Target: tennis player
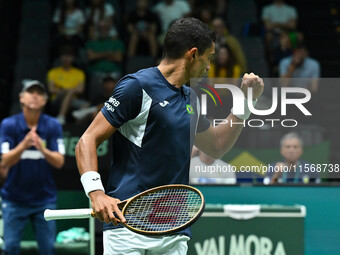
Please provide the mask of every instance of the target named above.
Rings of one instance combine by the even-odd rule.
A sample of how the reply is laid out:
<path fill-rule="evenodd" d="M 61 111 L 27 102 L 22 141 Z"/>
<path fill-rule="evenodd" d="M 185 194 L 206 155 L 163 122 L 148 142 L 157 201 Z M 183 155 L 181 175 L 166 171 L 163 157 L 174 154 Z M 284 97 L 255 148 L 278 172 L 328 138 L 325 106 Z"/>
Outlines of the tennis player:
<path fill-rule="evenodd" d="M 175 235 L 162 237 L 149 237 L 136 234 L 116 224 L 125 220 L 117 206 L 118 202 L 145 190 L 156 186 L 168 184 L 188 184 L 190 159 L 193 140 L 189 137 L 195 137 L 195 144 L 199 149 L 216 158 L 222 156 L 233 146 L 241 131 L 243 125 L 235 125 L 231 127 L 227 125 L 211 126 L 209 121 L 200 115 L 197 96 L 190 88 L 184 85 L 192 78 L 201 77 L 209 71 L 211 57 L 215 54 L 214 45 L 215 35 L 207 25 L 194 18 L 183 18 L 173 23 L 165 36 L 163 57 L 159 66 L 141 70 L 133 74 L 123 77 L 119 82 L 107 102 L 78 142 L 76 149 L 76 157 L 82 183 L 86 193 L 90 197 L 93 209 L 101 221 L 104 221 L 104 254 L 127 254 L 131 255 L 148 254 L 187 254 L 187 242 L 190 237 L 190 230 L 187 229 Z M 112 161 L 108 183 L 105 192 L 98 171 L 96 148 L 105 140 L 112 136 L 113 140 L 113 150 Z M 248 87 L 253 87 L 253 99 L 259 98 L 263 91 L 263 80 L 252 73 L 244 75 L 241 89 L 244 90 Z M 243 116 L 228 115 L 228 120 L 239 121 L 248 117 L 250 113 L 248 108 Z"/>

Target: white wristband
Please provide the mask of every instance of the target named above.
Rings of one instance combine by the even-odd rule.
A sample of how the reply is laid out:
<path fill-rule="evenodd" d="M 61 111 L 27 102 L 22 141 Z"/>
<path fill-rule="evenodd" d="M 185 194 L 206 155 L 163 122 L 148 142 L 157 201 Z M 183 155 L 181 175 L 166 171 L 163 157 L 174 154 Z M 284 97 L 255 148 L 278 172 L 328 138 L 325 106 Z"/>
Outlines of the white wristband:
<path fill-rule="evenodd" d="M 84 189 L 87 196 L 88 197 L 89 197 L 89 193 L 96 190 L 103 190 L 101 191 L 105 192 L 103 185 L 101 181 L 101 178 L 99 173 L 95 171 L 89 171 L 82 174 L 82 175 L 80 179 Z"/>
<path fill-rule="evenodd" d="M 232 113 L 237 117 L 243 120 L 247 120 L 250 117 L 251 113 L 251 112 L 248 106 L 248 99 L 246 98 L 244 98 L 244 114 L 242 115 L 238 114 L 234 114 L 233 109 L 232 107 L 231 112 Z M 257 99 L 253 100 L 252 101 L 253 106 L 255 106 L 257 102 Z"/>

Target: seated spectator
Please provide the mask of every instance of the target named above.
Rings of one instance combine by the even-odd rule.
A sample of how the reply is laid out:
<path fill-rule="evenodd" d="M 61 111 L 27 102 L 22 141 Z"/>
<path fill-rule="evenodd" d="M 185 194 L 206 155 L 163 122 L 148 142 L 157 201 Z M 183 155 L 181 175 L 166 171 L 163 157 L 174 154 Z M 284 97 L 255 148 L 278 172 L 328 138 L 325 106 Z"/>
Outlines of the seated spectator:
<path fill-rule="evenodd" d="M 163 44 L 163 41 L 165 34 L 172 23 L 173 22 L 178 19 L 186 16 L 190 14 L 191 10 L 190 6 L 187 2 L 186 0 L 162 0 L 153 7 L 153 11 L 157 14 L 161 22 L 162 30 L 162 35 L 158 38 L 160 44 Z"/>
<path fill-rule="evenodd" d="M 73 111 L 72 115 L 77 121 L 82 122 L 91 122 L 104 105 L 104 104 L 110 97 L 119 79 L 116 78 L 111 76 L 108 76 L 103 79 L 102 84 L 102 89 L 100 89 L 101 94 L 100 94 L 95 98 L 92 106 Z"/>
<path fill-rule="evenodd" d="M 273 53 L 269 61 L 270 61 L 270 65 L 272 68 L 273 75 L 271 76 L 277 77 L 278 75 L 278 66 L 280 62 L 283 58 L 291 56 L 293 54 L 293 50 L 297 48 L 298 46 L 302 44 L 303 40 L 303 36 L 301 33 L 294 31 L 290 32 L 287 30 L 283 29 L 280 34 L 280 39 L 279 43 L 280 43 L 274 50 L 273 48 Z"/>
<path fill-rule="evenodd" d="M 296 29 L 297 19 L 297 12 L 295 8 L 286 4 L 283 0 L 273 0 L 273 3 L 264 7 L 262 11 L 262 20 L 264 24 L 267 33 L 278 32 L 280 32 L 282 28 L 283 29 L 290 30 L 294 30 Z"/>
<path fill-rule="evenodd" d="M 279 35 L 283 29 L 288 31 L 292 31 L 296 30 L 297 20 L 297 16 L 298 18 L 297 12 L 295 8 L 286 4 L 283 0 L 273 0 L 273 3 L 269 5 L 263 7 L 262 14 L 262 21 L 263 21 L 266 33 L 265 35 L 266 39 L 266 45 L 267 53 L 270 58 L 273 53 L 273 49 L 279 44 Z"/>
<path fill-rule="evenodd" d="M 85 18 L 83 13 L 81 9 L 77 5 L 76 0 L 63 0 L 61 4 L 61 8 L 56 9 L 54 14 L 53 21 L 58 26 L 59 38 L 57 39 L 59 47 L 61 45 L 69 44 L 75 48 L 73 49 L 78 49 L 83 43 L 83 26 L 85 22 Z"/>
<path fill-rule="evenodd" d="M 268 171 L 268 174 L 264 180 L 264 184 L 287 183 L 297 184 L 306 183 L 319 183 L 320 179 L 317 173 L 310 171 L 309 166 L 306 161 L 302 160 L 301 157 L 303 153 L 303 142 L 301 138 L 295 133 L 288 133 L 281 139 L 280 144 L 281 147 L 280 152 L 284 160 L 275 163 L 270 166 L 275 170 L 273 171 Z"/>
<path fill-rule="evenodd" d="M 128 55 L 130 57 L 137 55 L 150 55 L 155 58 L 157 57 L 158 49 L 157 41 L 156 37 L 159 26 L 159 21 L 157 16 L 148 9 L 148 0 L 137 0 L 137 9 L 133 12 L 128 15 L 127 20 L 127 31 L 129 32 Z"/>
<path fill-rule="evenodd" d="M 236 176 L 232 169 L 231 165 L 219 159 L 215 159 L 209 156 L 194 146 L 193 148 L 189 176 L 189 182 L 192 184 L 236 184 Z"/>
<path fill-rule="evenodd" d="M 90 7 L 86 9 L 86 16 L 88 27 L 88 38 L 94 39 L 98 37 L 100 33 L 100 22 L 101 20 L 105 20 L 109 29 L 108 36 L 114 38 L 118 36 L 118 32 L 114 26 L 114 17 L 115 11 L 113 6 L 109 3 L 105 3 L 105 0 L 91 0 L 91 5 Z"/>
<path fill-rule="evenodd" d="M 284 58 L 280 61 L 279 66 L 279 74 L 281 78 L 306 78 L 304 79 L 293 80 L 289 79 L 283 79 L 282 86 L 301 87 L 308 89 L 314 93 L 318 91 L 318 79 L 316 79 L 320 77 L 320 66 L 319 62 L 315 59 L 308 57 L 308 53 L 306 47 L 300 44 L 294 51 L 292 56 Z"/>
<path fill-rule="evenodd" d="M 50 103 L 53 111 L 56 113 L 57 117 L 61 124 L 65 124 L 66 116 L 70 108 L 72 109 L 76 109 L 84 107 L 88 105 L 87 102 L 79 98 L 83 93 L 84 91 L 85 75 L 83 71 L 77 68 L 72 65 L 74 58 L 74 53 L 72 48 L 68 46 L 63 46 L 60 53 L 61 65 L 50 70 L 47 77 L 49 90 L 50 94 L 51 94 Z"/>
<path fill-rule="evenodd" d="M 106 20 L 102 20 L 100 23 L 100 33 L 98 38 L 90 41 L 86 43 L 86 47 L 89 64 L 88 67 L 91 77 L 89 92 L 90 100 L 93 101 L 97 97 L 98 93 L 98 85 L 103 78 L 111 74 L 111 75 L 116 77 L 122 75 L 122 66 L 124 50 L 124 45 L 122 41 L 118 39 L 113 39 L 109 36 L 110 26 Z"/>
<path fill-rule="evenodd" d="M 211 63 L 210 68 L 208 72 L 208 77 L 211 78 L 239 78 L 241 75 L 241 67 L 237 64 L 236 63 L 233 53 L 229 47 L 229 46 L 225 45 L 221 45 L 216 55 L 215 60 Z"/>
<path fill-rule="evenodd" d="M 222 45 L 228 45 L 232 52 L 235 57 L 235 61 L 237 65 L 239 65 L 241 69 L 241 73 L 243 73 L 247 71 L 247 65 L 245 56 L 241 46 L 239 42 L 234 36 L 230 34 L 222 18 L 215 18 L 212 22 L 212 26 L 214 31 L 216 35 L 215 47 L 217 51 L 221 46 Z"/>

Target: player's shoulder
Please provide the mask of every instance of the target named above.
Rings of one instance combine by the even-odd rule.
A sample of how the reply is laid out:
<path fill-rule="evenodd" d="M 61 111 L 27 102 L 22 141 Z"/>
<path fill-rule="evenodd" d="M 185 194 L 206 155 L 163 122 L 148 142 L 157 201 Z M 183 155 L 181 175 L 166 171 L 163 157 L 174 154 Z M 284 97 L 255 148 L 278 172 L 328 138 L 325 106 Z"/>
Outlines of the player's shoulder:
<path fill-rule="evenodd" d="M 119 80 L 116 85 L 115 90 L 125 88 L 131 89 L 135 88 L 139 88 L 140 87 L 140 83 L 138 78 L 137 78 L 135 74 L 130 74 L 126 75 Z"/>
<path fill-rule="evenodd" d="M 119 82 L 120 83 L 128 83 L 135 84 L 135 86 L 143 87 L 150 86 L 152 85 L 153 81 L 157 78 L 156 75 L 155 67 L 151 67 L 151 68 L 142 69 L 134 73 L 124 76 Z"/>
<path fill-rule="evenodd" d="M 141 88 L 140 81 L 136 75 L 134 74 L 128 74 L 120 79 L 114 89 L 113 93 L 113 97 L 117 100 L 119 99 L 117 98 L 136 98 L 141 97 L 143 93 Z"/>
<path fill-rule="evenodd" d="M 148 68 L 142 69 L 130 75 L 132 76 L 140 81 L 143 81 L 151 78 L 156 76 L 156 67 L 152 67 Z"/>

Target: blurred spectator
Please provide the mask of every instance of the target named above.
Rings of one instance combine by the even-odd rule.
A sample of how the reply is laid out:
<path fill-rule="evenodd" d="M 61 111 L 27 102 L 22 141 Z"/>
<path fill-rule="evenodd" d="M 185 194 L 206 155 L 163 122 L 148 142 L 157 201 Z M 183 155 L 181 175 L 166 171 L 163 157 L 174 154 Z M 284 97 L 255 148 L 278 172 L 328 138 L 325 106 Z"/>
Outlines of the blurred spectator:
<path fill-rule="evenodd" d="M 128 55 L 130 57 L 137 55 L 150 55 L 155 58 L 157 57 L 158 49 L 157 41 L 156 37 L 159 26 L 159 21 L 157 16 L 149 10 L 148 0 L 137 0 L 137 9 L 133 12 L 128 15 L 127 20 L 127 31 L 129 32 Z"/>
<path fill-rule="evenodd" d="M 279 45 L 273 48 L 273 50 L 272 55 L 269 55 L 269 59 L 268 59 L 270 64 L 272 75 L 272 77 L 277 77 L 278 75 L 278 65 L 281 60 L 286 57 L 288 57 L 292 55 L 294 50 L 302 44 L 304 39 L 302 33 L 295 31 L 289 31 L 285 29 L 282 29 L 280 34 L 279 37 Z"/>
<path fill-rule="evenodd" d="M 31 221 L 35 233 L 39 248 L 40 254 L 49 255 L 55 254 L 54 248 L 56 233 L 56 228 L 55 221 L 46 221 L 43 216 L 46 209 L 55 209 L 57 200 L 57 188 L 53 179 L 52 168 L 61 168 L 64 163 L 64 156 L 65 151 L 62 134 L 62 128 L 56 119 L 42 113 L 47 100 L 47 92 L 43 84 L 35 80 L 26 81 L 20 93 L 20 103 L 22 108 L 22 112 L 4 119 L 1 124 L 0 138 L 2 159 L 1 160 L 1 170 L 8 170 L 5 183 L 1 190 L 2 204 L 2 216 L 4 227 L 4 239 L 3 254 L 20 254 L 20 242 L 27 221 Z"/>
<path fill-rule="evenodd" d="M 153 11 L 157 14 L 161 22 L 162 30 L 162 34 L 159 39 L 159 43 L 163 45 L 163 41 L 165 34 L 172 23 L 173 22 L 178 19 L 186 16 L 190 14 L 191 10 L 190 6 L 186 0 L 162 0 L 162 1 L 158 3 L 153 7 Z"/>
<path fill-rule="evenodd" d="M 123 60 L 124 46 L 123 42 L 118 39 L 112 39 L 109 35 L 110 29 L 110 25 L 107 20 L 102 20 L 99 25 L 100 31 L 99 37 L 94 40 L 88 41 L 86 45 L 88 59 L 90 63 L 89 64 L 89 71 L 92 73 L 96 72 L 105 73 L 113 73 L 113 72 L 121 74 L 122 72 L 121 64 Z"/>
<path fill-rule="evenodd" d="M 86 15 L 88 27 L 88 36 L 90 39 L 94 39 L 99 37 L 100 31 L 100 22 L 101 20 L 105 20 L 109 30 L 108 35 L 108 36 L 113 38 L 119 35 L 114 25 L 114 19 L 115 11 L 113 6 L 109 3 L 105 3 L 105 0 L 91 0 L 91 5 L 90 7 L 86 9 Z"/>
<path fill-rule="evenodd" d="M 79 98 L 82 95 L 84 91 L 85 75 L 83 71 L 73 66 L 74 55 L 73 48 L 66 46 L 62 48 L 60 53 L 61 65 L 52 69 L 48 73 L 47 81 L 48 80 L 49 91 L 51 94 L 51 101 L 50 101 L 52 109 L 56 115 L 61 124 L 65 124 L 66 116 L 70 108 L 75 109 L 87 106 L 88 104 L 86 101 Z"/>
<path fill-rule="evenodd" d="M 204 3 L 199 5 L 193 9 L 194 16 L 203 22 L 207 24 L 211 27 L 212 27 L 212 21 L 215 16 L 211 3 Z"/>
<path fill-rule="evenodd" d="M 100 36 L 95 40 L 91 40 L 86 43 L 87 54 L 89 62 L 89 70 L 91 77 L 89 92 L 89 97 L 92 102 L 99 94 L 98 85 L 105 76 L 111 75 L 115 77 L 121 76 L 123 71 L 122 67 L 124 50 L 125 51 L 123 42 L 118 39 L 112 39 L 109 35 L 110 26 L 106 20 L 102 20 L 100 23 Z"/>
<path fill-rule="evenodd" d="M 266 32 L 265 36 L 266 38 L 266 47 L 268 56 L 269 58 L 273 54 L 273 50 L 279 45 L 279 38 L 280 32 L 284 29 L 288 31 L 293 31 L 296 29 L 297 21 L 297 16 L 298 18 L 297 12 L 295 8 L 286 4 L 283 0 L 273 0 L 273 3 L 269 5 L 263 7 L 262 14 L 262 20 L 264 24 Z"/>
<path fill-rule="evenodd" d="M 94 99 L 93 104 L 91 107 L 89 107 L 73 111 L 72 115 L 77 121 L 82 122 L 91 122 L 100 110 L 104 105 L 104 104 L 112 94 L 113 91 L 117 83 L 118 79 L 114 77 L 108 76 L 103 79 L 102 84 L 102 89 L 100 89 L 101 93 Z"/>
<path fill-rule="evenodd" d="M 194 146 L 193 148 L 189 176 L 189 182 L 192 184 L 236 184 L 236 176 L 232 169 L 231 165 L 219 159 L 215 159 L 209 156 Z"/>
<path fill-rule="evenodd" d="M 83 26 L 85 22 L 85 18 L 83 13 L 81 9 L 77 5 L 76 0 L 63 0 L 60 8 L 56 9 L 55 14 L 54 12 L 53 22 L 57 24 L 58 28 L 59 36 L 58 41 L 58 45 L 70 44 L 77 50 L 83 43 L 83 36 L 82 32 L 83 30 Z"/>
<path fill-rule="evenodd" d="M 209 78 L 239 78 L 241 75 L 241 70 L 240 66 L 236 63 L 235 58 L 233 55 L 233 53 L 229 47 L 229 46 L 225 45 L 221 45 L 215 57 L 215 60 L 211 63 L 208 75 Z"/>
<path fill-rule="evenodd" d="M 241 74 L 247 71 L 247 65 L 245 56 L 241 46 L 239 42 L 235 37 L 230 34 L 222 18 L 215 18 L 212 23 L 212 27 L 215 33 L 216 33 L 216 37 L 215 46 L 217 52 L 221 45 L 228 45 L 232 52 L 235 57 L 236 64 L 240 66 L 241 70 Z"/>
<path fill-rule="evenodd" d="M 305 183 L 305 184 L 314 182 L 319 184 L 320 180 L 317 172 L 310 170 L 310 164 L 301 159 L 303 152 L 303 142 L 301 138 L 297 134 L 292 132 L 287 134 L 281 139 L 280 144 L 280 152 L 284 160 L 278 162 L 271 165 L 273 171 L 268 171 L 268 175 L 265 177 L 264 182 L 265 184 L 284 183 Z"/>
<path fill-rule="evenodd" d="M 280 32 L 282 28 L 283 29 L 290 30 L 294 30 L 296 29 L 297 17 L 297 12 L 295 8 L 286 4 L 283 0 L 273 0 L 273 3 L 264 7 L 262 11 L 262 20 L 264 23 L 265 28 L 267 33 L 276 32 Z"/>
<path fill-rule="evenodd" d="M 204 14 L 201 17 L 201 19 L 198 15 L 199 20 L 200 19 L 205 23 L 211 25 L 210 23 L 206 22 L 206 19 L 203 17 L 208 17 L 205 15 L 209 13 L 203 10 L 207 10 L 212 14 L 211 18 L 217 16 L 225 16 L 227 11 L 227 7 L 228 1 L 226 0 L 188 0 L 189 5 L 190 3 L 191 8 L 195 14 L 200 13 Z"/>
<path fill-rule="evenodd" d="M 283 86 L 300 87 L 306 88 L 315 93 L 318 91 L 318 79 L 316 79 L 320 77 L 320 65 L 318 61 L 312 58 L 308 57 L 308 53 L 306 47 L 300 44 L 294 51 L 292 56 L 284 58 L 280 61 L 279 66 L 279 74 L 281 78 L 306 78 L 304 79 L 293 80 L 289 79 L 284 79 L 282 84 Z"/>

